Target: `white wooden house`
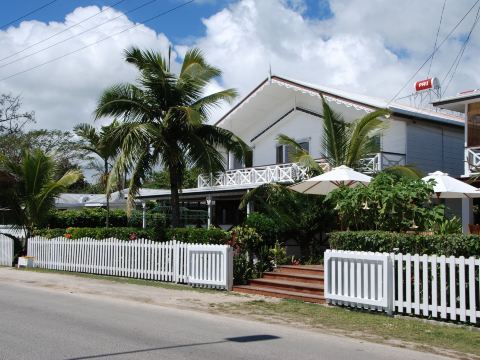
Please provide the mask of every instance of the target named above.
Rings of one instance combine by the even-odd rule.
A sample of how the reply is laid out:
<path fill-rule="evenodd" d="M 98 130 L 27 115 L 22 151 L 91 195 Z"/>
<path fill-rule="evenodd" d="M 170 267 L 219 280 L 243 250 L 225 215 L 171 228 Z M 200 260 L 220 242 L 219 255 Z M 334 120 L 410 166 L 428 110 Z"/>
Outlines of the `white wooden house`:
<path fill-rule="evenodd" d="M 186 203 L 204 204 L 210 212 L 209 223 L 226 227 L 239 223 L 246 214 L 238 210 L 239 201 L 245 192 L 264 183 L 273 182 L 290 182 L 306 176 L 306 171 L 290 161 L 287 149 L 276 142 L 278 134 L 285 134 L 297 140 L 320 162 L 325 154 L 322 144 L 322 109 L 321 96 L 323 96 L 332 108 L 350 122 L 376 109 L 387 108 L 393 113 L 386 121 L 387 127 L 379 138 L 380 152 L 367 157 L 359 167 L 365 173 L 372 174 L 393 165 L 412 164 L 425 173 L 438 170 L 446 172 L 453 176 L 463 175 L 464 141 L 464 118 L 456 113 L 429 109 L 419 109 L 397 103 L 389 103 L 385 100 L 305 83 L 277 76 L 271 76 L 263 81 L 220 119 L 216 124 L 233 132 L 244 140 L 252 149 L 251 161 L 245 164 L 238 161 L 230 154 L 224 153 L 228 171 L 221 173 L 199 175 L 197 188 L 183 190 L 181 198 Z M 168 199 L 169 191 L 161 190 L 151 190 L 140 195 L 139 200 Z"/>

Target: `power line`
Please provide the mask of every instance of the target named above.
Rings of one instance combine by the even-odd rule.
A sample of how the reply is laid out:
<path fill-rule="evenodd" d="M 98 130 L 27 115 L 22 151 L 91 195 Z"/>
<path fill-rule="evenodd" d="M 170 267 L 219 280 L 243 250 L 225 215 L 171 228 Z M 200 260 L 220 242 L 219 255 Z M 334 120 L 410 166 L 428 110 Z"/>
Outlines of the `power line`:
<path fill-rule="evenodd" d="M 0 26 L 0 29 L 3 29 L 8 26 L 13 24 L 22 19 L 37 12 L 50 5 L 54 3 L 59 0 L 53 0 L 49 2 L 19 17 L 14 20 L 13 20 L 8 23 L 4 24 Z"/>
<path fill-rule="evenodd" d="M 458 54 L 457 55 L 448 71 L 442 81 L 442 83 L 444 83 L 448 76 L 450 72 L 451 70 L 452 72 L 450 78 L 447 84 L 443 90 L 444 94 L 445 93 L 454 77 L 462 58 L 466 48 L 467 47 L 473 31 L 480 19 L 480 5 L 477 11 L 476 16 L 468 34 L 463 43 Z M 452 70 L 453 67 L 453 72 Z"/>
<path fill-rule="evenodd" d="M 139 23 L 133 25 L 123 30 L 108 36 L 92 43 L 60 56 L 39 64 L 35 66 L 13 74 L 3 78 L 0 81 L 4 81 L 19 75 L 39 68 L 43 66 L 54 62 L 76 53 L 81 51 L 92 46 L 94 46 L 113 37 L 121 34 L 127 31 L 159 18 L 187 5 L 194 2 L 196 0 L 190 0 L 183 3 L 172 8 L 147 19 Z"/>
<path fill-rule="evenodd" d="M 109 20 L 87 29 L 77 34 L 72 35 L 60 41 L 40 49 L 27 55 L 21 57 L 6 63 L 0 65 L 0 68 L 3 68 L 7 66 L 28 58 L 58 45 L 66 42 L 70 40 L 100 27 L 115 20 L 128 14 L 138 10 L 151 4 L 158 0 L 150 0 L 145 3 L 117 16 Z"/>
<path fill-rule="evenodd" d="M 119 5 L 119 4 L 124 2 L 127 0 L 121 0 L 109 6 L 105 7 L 95 14 L 84 19 L 79 22 L 72 25 L 68 27 L 63 30 L 56 33 L 48 37 L 28 46 L 19 51 L 16 52 L 3 58 L 0 58 L 0 62 L 1 61 L 14 57 L 16 55 L 20 54 L 29 49 L 35 46 L 45 42 L 71 29 L 78 26 L 83 23 L 97 16 L 106 11 L 111 9 L 115 6 Z"/>
<path fill-rule="evenodd" d="M 405 83 L 395 95 L 391 98 L 387 104 L 388 105 L 394 100 L 397 98 L 397 97 L 403 90 L 414 78 L 421 70 L 434 55 L 441 47 L 450 37 L 453 33 L 463 21 L 476 6 L 480 1 L 480 0 L 477 0 L 467 12 L 451 30 L 448 34 L 440 43 L 437 47 L 427 58 L 422 64 L 415 72 Z"/>
<path fill-rule="evenodd" d="M 436 34 L 433 50 L 435 51 L 437 44 L 439 34 L 443 18 L 446 2 L 448 0 L 444 0 L 444 1 L 440 17 L 440 19 Z M 429 76 L 433 62 L 434 56 L 432 55 L 427 74 L 427 78 Z"/>

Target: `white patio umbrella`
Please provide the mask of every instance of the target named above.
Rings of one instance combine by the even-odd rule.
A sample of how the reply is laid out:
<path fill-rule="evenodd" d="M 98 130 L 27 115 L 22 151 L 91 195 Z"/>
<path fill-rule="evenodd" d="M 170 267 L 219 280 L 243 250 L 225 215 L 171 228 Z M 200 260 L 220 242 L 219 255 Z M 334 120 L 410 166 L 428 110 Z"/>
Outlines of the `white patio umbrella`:
<path fill-rule="evenodd" d="M 472 198 L 476 198 L 480 197 L 480 191 L 475 187 L 465 183 L 450 176 L 446 173 L 440 171 L 436 171 L 421 179 L 426 182 L 430 180 L 435 180 L 434 191 L 437 198 L 450 199 Z"/>
<path fill-rule="evenodd" d="M 331 170 L 321 175 L 309 179 L 297 184 L 290 186 L 291 189 L 301 193 L 321 195 L 325 195 L 342 185 L 350 187 L 356 186 L 361 184 L 366 185 L 370 182 L 372 178 L 354 170 L 346 166 L 342 165 Z"/>

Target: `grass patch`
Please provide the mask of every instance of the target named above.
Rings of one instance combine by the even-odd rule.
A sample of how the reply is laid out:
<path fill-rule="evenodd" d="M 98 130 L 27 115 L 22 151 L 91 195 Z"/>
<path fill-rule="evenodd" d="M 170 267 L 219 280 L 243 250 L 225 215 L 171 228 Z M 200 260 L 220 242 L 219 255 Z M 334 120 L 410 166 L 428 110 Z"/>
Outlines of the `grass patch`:
<path fill-rule="evenodd" d="M 151 280 L 130 278 L 114 276 L 72 272 L 57 270 L 34 268 L 23 268 L 15 270 L 22 271 L 27 271 L 43 273 L 50 273 L 59 274 L 91 279 L 112 281 L 117 283 L 138 285 L 155 287 L 172 290 L 189 291 L 193 291 L 207 293 L 217 293 L 222 290 L 211 289 L 207 288 L 193 287 L 187 285 L 171 283 L 168 283 L 156 280 Z M 225 292 L 222 293 L 234 296 L 237 293 Z"/>
<path fill-rule="evenodd" d="M 293 300 L 283 300 L 279 302 L 268 302 L 259 300 L 242 303 L 227 303 L 215 305 L 218 311 L 244 315 L 250 315 L 258 319 L 268 320 L 276 322 L 284 322 L 294 325 L 301 325 L 313 328 L 326 329 L 333 332 L 377 342 L 392 343 L 406 342 L 416 344 L 416 348 L 420 350 L 431 350 L 435 348 L 449 349 L 463 353 L 468 353 L 480 356 L 480 331 L 470 326 L 443 326 L 443 324 L 434 324 L 407 318 L 394 318 L 381 313 L 366 312 L 340 307 L 330 307 L 305 303 Z"/>

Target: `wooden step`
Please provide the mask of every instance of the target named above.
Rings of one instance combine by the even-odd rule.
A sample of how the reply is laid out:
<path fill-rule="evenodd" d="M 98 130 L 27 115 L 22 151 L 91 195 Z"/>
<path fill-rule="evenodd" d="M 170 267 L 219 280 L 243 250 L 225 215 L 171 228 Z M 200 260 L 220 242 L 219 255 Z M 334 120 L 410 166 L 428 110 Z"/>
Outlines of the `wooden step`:
<path fill-rule="evenodd" d="M 323 266 L 319 265 L 281 265 L 276 268 L 275 271 L 276 272 L 293 274 L 297 274 L 316 275 L 323 274 L 324 272 Z"/>
<path fill-rule="evenodd" d="M 304 293 L 310 294 L 323 295 L 324 289 L 323 284 L 316 284 L 294 281 L 290 281 L 271 279 L 262 278 L 258 279 L 254 279 L 250 280 L 250 285 L 263 288 L 284 290 L 293 292 Z"/>
<path fill-rule="evenodd" d="M 234 286 L 233 291 L 244 293 L 261 295 L 280 298 L 288 299 L 292 299 L 306 302 L 317 303 L 325 303 L 325 299 L 323 295 L 309 294 L 302 293 L 285 290 L 269 288 L 253 286 L 254 285 L 241 285 L 239 286 Z"/>
<path fill-rule="evenodd" d="M 313 275 L 300 273 L 296 273 L 282 272 L 275 271 L 273 272 L 268 272 L 263 274 L 264 279 L 274 279 L 288 281 L 292 281 L 306 283 L 312 283 L 323 284 L 324 278 L 323 272 L 318 274 Z"/>

